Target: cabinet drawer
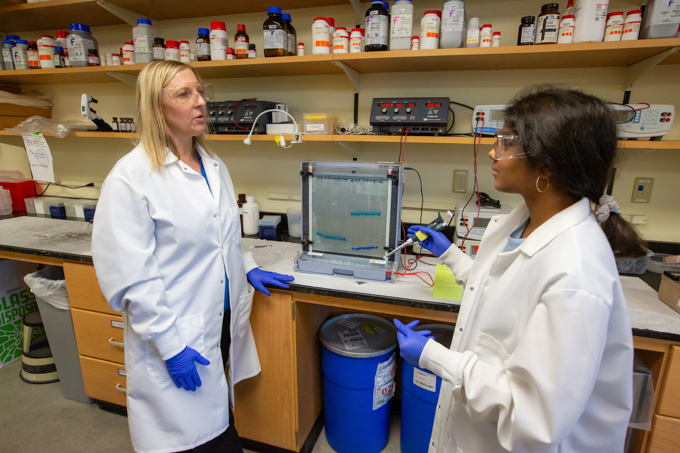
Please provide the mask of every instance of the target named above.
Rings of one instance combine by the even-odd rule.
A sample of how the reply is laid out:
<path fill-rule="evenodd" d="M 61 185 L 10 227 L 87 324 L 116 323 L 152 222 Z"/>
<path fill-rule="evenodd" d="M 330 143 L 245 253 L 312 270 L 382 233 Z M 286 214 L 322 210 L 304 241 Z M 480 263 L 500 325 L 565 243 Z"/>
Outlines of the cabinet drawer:
<path fill-rule="evenodd" d="M 670 418 L 655 414 L 650 438 L 649 449 L 649 453 L 677 453 L 680 449 L 680 419 Z"/>
<path fill-rule="evenodd" d="M 667 369 L 667 373 L 662 386 L 658 401 L 658 407 L 656 412 L 661 415 L 677 418 L 680 418 L 680 347 L 676 346 L 671 346 L 670 351 L 669 364 Z"/>
<path fill-rule="evenodd" d="M 126 380 L 124 367 L 119 364 L 81 356 L 80 361 L 86 395 L 95 399 L 124 406 L 126 406 L 126 394 L 124 390 L 126 386 Z"/>
<path fill-rule="evenodd" d="M 122 326 L 122 317 L 94 312 L 81 310 L 73 308 L 71 311 L 78 350 L 78 353 L 82 356 L 86 356 L 124 364 L 124 350 L 123 346 L 112 343 L 118 343 L 122 344 L 124 340 L 124 332 Z"/>
<path fill-rule="evenodd" d="M 121 314 L 111 309 L 101 292 L 95 272 L 94 266 L 86 264 L 79 264 L 64 262 L 63 266 L 69 300 L 71 307 L 111 314 Z"/>

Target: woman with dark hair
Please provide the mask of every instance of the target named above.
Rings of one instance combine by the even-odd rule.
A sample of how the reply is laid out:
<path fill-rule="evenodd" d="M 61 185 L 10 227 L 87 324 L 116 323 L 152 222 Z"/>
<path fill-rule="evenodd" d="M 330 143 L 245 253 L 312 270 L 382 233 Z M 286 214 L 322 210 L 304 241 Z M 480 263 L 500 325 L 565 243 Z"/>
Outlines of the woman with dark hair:
<path fill-rule="evenodd" d="M 502 192 L 521 194 L 526 203 L 508 214 L 492 218 L 474 261 L 449 242 L 444 235 L 421 226 L 409 228 L 410 233 L 420 230 L 430 235 L 423 245 L 448 264 L 465 290 L 450 350 L 412 329 L 396 320 L 402 357 L 413 364 L 428 369 L 443 379 L 429 448 L 429 452 L 622 452 L 632 405 L 632 377 L 633 345 L 630 321 L 615 262 L 615 256 L 643 256 L 646 245 L 620 216 L 620 210 L 611 196 L 603 196 L 617 150 L 616 115 L 601 99 L 578 91 L 547 86 L 532 89 L 519 95 L 506 109 L 505 128 L 497 133 L 496 144 L 490 154 L 495 188 Z"/>

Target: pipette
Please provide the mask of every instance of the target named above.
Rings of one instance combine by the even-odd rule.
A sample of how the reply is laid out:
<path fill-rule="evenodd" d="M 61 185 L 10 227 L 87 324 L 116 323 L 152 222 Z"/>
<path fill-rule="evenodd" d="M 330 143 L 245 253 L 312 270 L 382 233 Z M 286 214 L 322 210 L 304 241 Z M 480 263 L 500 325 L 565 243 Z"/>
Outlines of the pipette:
<path fill-rule="evenodd" d="M 383 259 L 386 259 L 390 256 L 394 254 L 398 251 L 416 242 L 420 242 L 428 238 L 428 235 L 421 231 L 417 231 L 414 235 L 398 247 L 384 256 Z M 438 232 L 444 229 L 447 225 L 446 220 L 454 217 L 451 211 L 447 211 L 447 215 L 444 219 L 439 212 L 438 214 L 438 218 L 431 222 L 427 227 Z"/>

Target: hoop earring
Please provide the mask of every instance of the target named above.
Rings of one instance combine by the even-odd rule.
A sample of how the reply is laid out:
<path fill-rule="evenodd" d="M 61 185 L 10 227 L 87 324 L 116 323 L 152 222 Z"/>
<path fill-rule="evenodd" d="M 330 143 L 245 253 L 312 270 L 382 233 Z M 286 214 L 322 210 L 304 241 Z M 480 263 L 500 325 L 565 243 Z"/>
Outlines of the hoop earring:
<path fill-rule="evenodd" d="M 550 181 L 548 177 L 543 175 L 539 175 L 536 181 L 536 188 L 539 193 L 544 193 L 549 189 L 550 185 Z M 545 189 L 543 190 L 542 191 L 539 187 L 539 182 L 541 178 L 545 178 L 547 181 L 547 185 Z"/>

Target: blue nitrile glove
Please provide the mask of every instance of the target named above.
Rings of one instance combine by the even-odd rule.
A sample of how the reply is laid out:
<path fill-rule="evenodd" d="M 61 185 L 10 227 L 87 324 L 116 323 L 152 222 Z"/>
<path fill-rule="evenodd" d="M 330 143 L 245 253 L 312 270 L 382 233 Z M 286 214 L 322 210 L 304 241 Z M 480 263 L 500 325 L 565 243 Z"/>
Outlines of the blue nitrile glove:
<path fill-rule="evenodd" d="M 207 366 L 211 363 L 195 350 L 187 346 L 184 350 L 175 356 L 165 361 L 167 369 L 177 388 L 181 387 L 188 391 L 194 391 L 202 385 L 199 375 L 194 362 Z"/>
<path fill-rule="evenodd" d="M 247 273 L 247 277 L 253 287 L 268 296 L 272 293 L 263 285 L 267 284 L 286 289 L 290 286 L 281 282 L 293 281 L 294 277 L 293 276 L 264 271 L 258 268 L 255 268 Z"/>
<path fill-rule="evenodd" d="M 398 338 L 401 357 L 413 366 L 419 366 L 419 360 L 423 350 L 427 342 L 434 338 L 430 336 L 431 332 L 427 330 L 419 331 L 414 331 L 411 329 L 419 323 L 419 320 L 415 320 L 407 325 L 405 325 L 395 318 L 393 321 L 398 330 Z"/>
<path fill-rule="evenodd" d="M 418 230 L 428 235 L 428 238 L 420 242 L 421 245 L 438 257 L 444 254 L 449 249 L 452 244 L 445 235 L 422 225 L 413 225 L 408 230 L 408 237 L 411 238 Z M 413 239 L 417 241 L 417 238 Z"/>

